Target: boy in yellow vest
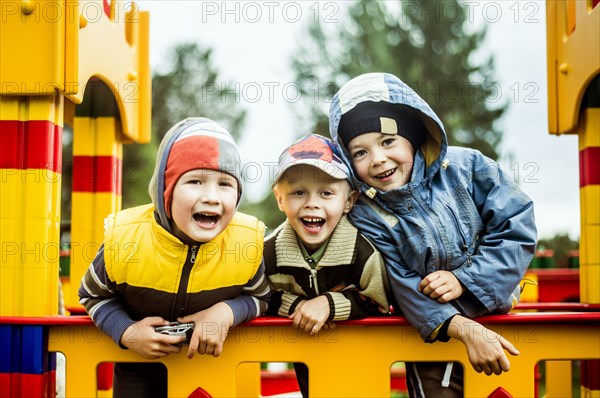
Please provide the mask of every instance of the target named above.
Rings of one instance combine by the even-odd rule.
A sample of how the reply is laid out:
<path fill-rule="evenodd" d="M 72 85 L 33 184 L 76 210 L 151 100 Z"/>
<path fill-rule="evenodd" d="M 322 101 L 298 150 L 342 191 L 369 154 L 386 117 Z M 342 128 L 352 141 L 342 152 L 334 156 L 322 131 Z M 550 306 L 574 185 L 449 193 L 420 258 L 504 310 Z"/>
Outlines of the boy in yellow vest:
<path fill-rule="evenodd" d="M 97 326 L 123 347 L 129 348 L 144 358 L 155 359 L 179 352 L 185 337 L 159 334 L 155 329 L 175 321 L 195 323 L 195 327 L 187 348 L 187 355 L 190 359 L 195 353 L 219 356 L 229 328 L 254 318 L 266 311 L 271 292 L 264 276 L 262 257 L 264 224 L 253 217 L 237 212 L 242 192 L 241 164 L 236 144 L 227 129 L 206 118 L 190 118 L 176 124 L 165 136 L 159 148 L 156 166 L 148 189 L 153 203 L 121 211 L 107 218 L 103 245 L 84 276 L 79 291 L 80 301 Z M 167 396 L 166 369 L 159 363 L 116 363 L 113 396 L 134 397 Z"/>

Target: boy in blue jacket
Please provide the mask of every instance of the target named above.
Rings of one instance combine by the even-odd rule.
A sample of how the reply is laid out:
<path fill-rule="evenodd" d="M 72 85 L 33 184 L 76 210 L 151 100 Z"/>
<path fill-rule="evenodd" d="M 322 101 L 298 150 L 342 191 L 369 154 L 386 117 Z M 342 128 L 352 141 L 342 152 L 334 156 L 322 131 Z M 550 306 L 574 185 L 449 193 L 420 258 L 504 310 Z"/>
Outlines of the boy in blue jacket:
<path fill-rule="evenodd" d="M 329 113 L 331 134 L 345 162 L 350 166 L 354 185 L 362 194 L 348 218 L 384 255 L 392 291 L 401 311 L 427 342 L 444 341 L 455 338 L 465 344 L 470 362 L 476 371 L 498 374 L 509 370 L 510 364 L 504 350 L 518 356 L 518 350 L 506 339 L 469 318 L 495 312 L 506 313 L 518 302 L 520 294 L 519 284 L 534 253 L 537 238 L 532 202 L 500 168 L 498 164 L 475 150 L 448 146 L 443 124 L 425 101 L 397 77 L 386 73 L 370 73 L 356 77 L 344 85 L 333 98 Z M 410 396 L 450 397 L 462 395 L 462 367 L 448 363 L 407 363 Z"/>

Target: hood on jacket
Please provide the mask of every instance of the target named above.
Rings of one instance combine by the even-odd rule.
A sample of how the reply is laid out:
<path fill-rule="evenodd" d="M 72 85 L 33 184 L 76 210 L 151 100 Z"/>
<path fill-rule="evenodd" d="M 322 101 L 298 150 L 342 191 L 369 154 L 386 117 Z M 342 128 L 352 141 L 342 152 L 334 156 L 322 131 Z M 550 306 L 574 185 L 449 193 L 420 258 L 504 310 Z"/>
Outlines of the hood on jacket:
<path fill-rule="evenodd" d="M 161 226 L 171 233 L 170 220 L 170 206 L 172 191 L 177 179 L 187 171 L 198 168 L 212 169 L 228 173 L 235 177 L 238 182 L 238 206 L 241 200 L 242 190 L 241 162 L 238 149 L 230 133 L 221 125 L 207 118 L 197 117 L 188 118 L 177 123 L 166 133 L 159 146 L 154 171 L 149 184 L 149 193 L 158 216 L 158 221 Z M 174 148 L 178 148 L 173 154 L 173 159 L 168 159 Z"/>
<path fill-rule="evenodd" d="M 339 148 L 343 159 L 351 171 L 352 183 L 363 193 L 371 188 L 357 178 L 349 154 L 338 133 L 341 117 L 360 104 L 367 101 L 376 102 L 382 101 L 409 107 L 415 110 L 426 128 L 428 137 L 417 151 L 421 152 L 426 165 L 425 178 L 429 179 L 439 170 L 441 162 L 447 151 L 447 137 L 442 123 L 436 114 L 429 106 L 416 92 L 397 77 L 388 73 L 367 73 L 354 78 L 342 86 L 334 96 L 329 111 L 329 121 L 330 133 L 334 141 Z"/>

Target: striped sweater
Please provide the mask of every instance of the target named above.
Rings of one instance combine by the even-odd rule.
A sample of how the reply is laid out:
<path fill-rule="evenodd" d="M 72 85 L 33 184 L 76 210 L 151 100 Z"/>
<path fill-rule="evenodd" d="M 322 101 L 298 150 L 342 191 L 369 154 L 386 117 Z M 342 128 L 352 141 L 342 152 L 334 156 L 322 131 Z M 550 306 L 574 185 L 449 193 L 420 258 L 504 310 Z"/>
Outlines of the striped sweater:
<path fill-rule="evenodd" d="M 290 316 L 300 301 L 314 298 L 320 295 L 325 295 L 329 301 L 330 309 L 329 320 L 336 321 L 388 314 L 390 307 L 386 294 L 387 280 L 382 257 L 372 244 L 353 227 L 344 215 L 335 229 L 320 260 L 315 264 L 305 259 L 299 245 L 297 235 L 287 220 L 265 239 L 264 258 L 267 276 L 274 292 L 267 312 L 271 315 Z"/>

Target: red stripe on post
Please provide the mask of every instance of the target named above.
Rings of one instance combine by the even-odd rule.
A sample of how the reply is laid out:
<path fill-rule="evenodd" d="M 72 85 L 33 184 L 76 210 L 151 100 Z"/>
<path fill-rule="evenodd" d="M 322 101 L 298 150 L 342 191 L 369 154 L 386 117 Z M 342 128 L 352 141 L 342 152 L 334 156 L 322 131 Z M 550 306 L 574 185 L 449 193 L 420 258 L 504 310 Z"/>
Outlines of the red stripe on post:
<path fill-rule="evenodd" d="M 8 373 L 0 373 L 0 397 L 56 397 L 56 371 L 51 371 L 46 373 L 38 374 Z"/>
<path fill-rule="evenodd" d="M 0 168 L 11 169 L 44 169 L 60 173 L 62 168 L 62 128 L 49 121 L 36 121 L 0 120 Z"/>
<path fill-rule="evenodd" d="M 579 152 L 580 178 L 580 188 L 589 185 L 600 185 L 600 147 L 589 147 Z"/>
<path fill-rule="evenodd" d="M 73 156 L 73 192 L 109 192 L 121 194 L 122 172 L 122 161 L 118 158 L 110 156 Z"/>

